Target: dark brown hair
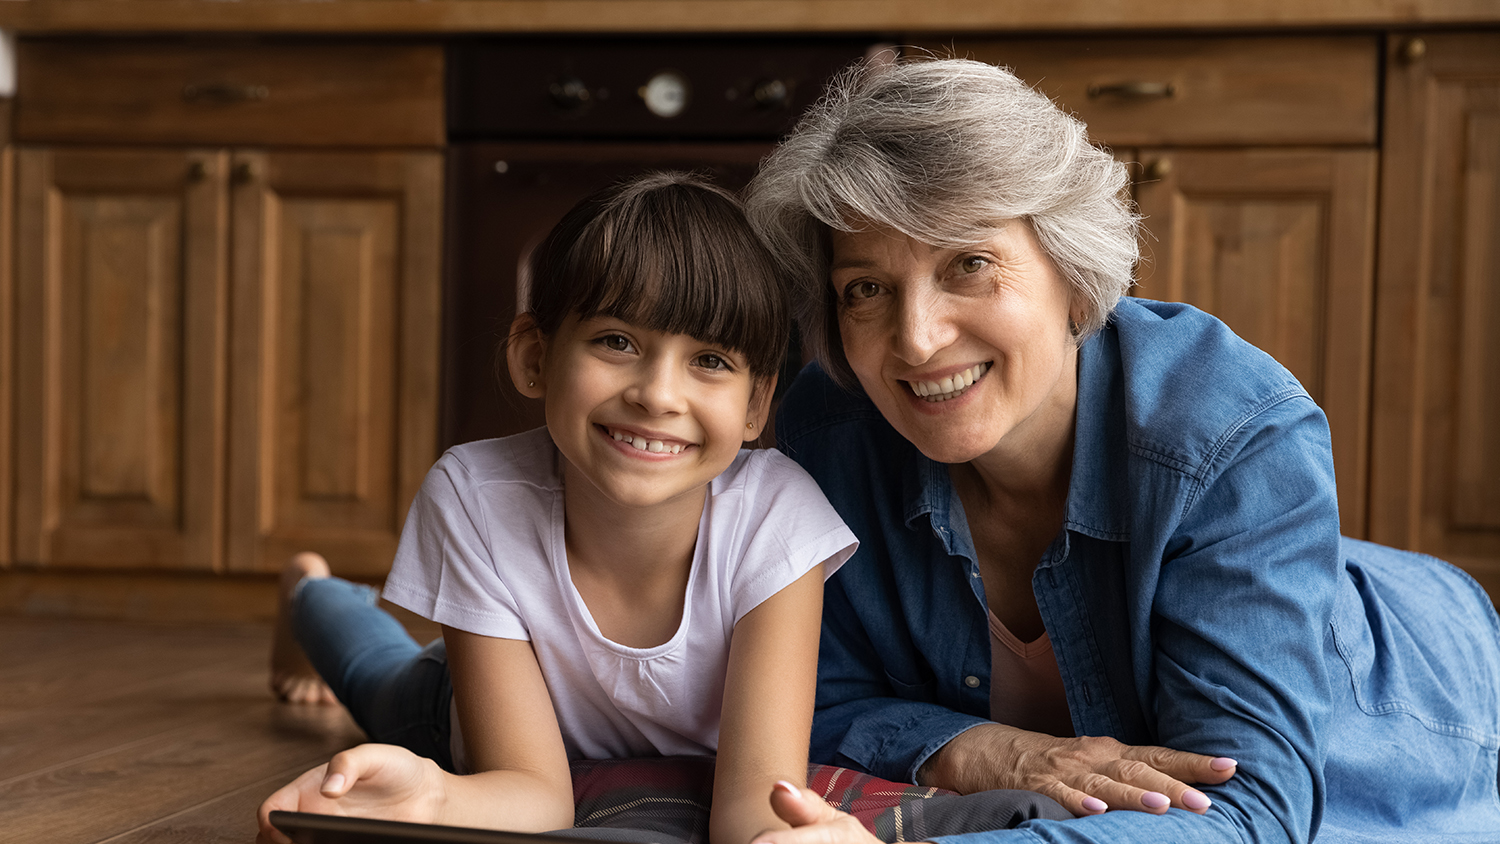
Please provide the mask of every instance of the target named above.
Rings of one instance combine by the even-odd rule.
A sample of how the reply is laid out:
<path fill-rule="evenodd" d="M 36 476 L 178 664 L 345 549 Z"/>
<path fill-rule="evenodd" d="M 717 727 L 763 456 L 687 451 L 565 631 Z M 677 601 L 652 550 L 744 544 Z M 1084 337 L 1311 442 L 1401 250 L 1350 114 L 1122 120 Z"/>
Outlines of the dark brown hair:
<path fill-rule="evenodd" d="M 567 213 L 530 256 L 526 307 L 544 335 L 551 336 L 570 313 L 583 318 L 610 316 L 650 330 L 686 335 L 745 355 L 752 375 L 763 379 L 777 373 L 788 345 L 790 319 L 789 286 L 766 247 L 751 228 L 738 201 L 730 193 L 693 174 L 661 171 L 626 180 L 587 197 Z"/>

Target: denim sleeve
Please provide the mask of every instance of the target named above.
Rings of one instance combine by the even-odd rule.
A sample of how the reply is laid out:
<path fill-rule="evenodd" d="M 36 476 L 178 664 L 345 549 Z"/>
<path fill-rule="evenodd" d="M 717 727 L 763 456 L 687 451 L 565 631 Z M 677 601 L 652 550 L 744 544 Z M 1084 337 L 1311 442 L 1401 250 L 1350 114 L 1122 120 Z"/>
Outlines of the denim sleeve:
<path fill-rule="evenodd" d="M 930 755 L 960 733 L 988 721 L 935 701 L 933 686 L 898 688 L 883 667 L 882 653 L 891 650 L 890 643 L 873 643 L 856 607 L 863 604 L 871 612 L 884 612 L 897 603 L 851 602 L 843 581 L 859 570 L 852 564 L 830 579 L 825 589 L 816 706 L 813 725 L 811 759 L 860 770 L 897 782 L 914 782 L 917 769 Z M 876 623 L 886 636 L 909 635 L 904 626 L 887 619 Z"/>
<path fill-rule="evenodd" d="M 1278 402 L 1227 436 L 1201 477 L 1186 480 L 1193 488 L 1175 528 L 1171 526 L 1155 582 L 1140 585 L 1155 592 L 1149 627 L 1157 743 L 1177 749 L 1238 759 L 1237 774 L 1221 786 L 1201 786 L 1214 803 L 1203 817 L 1174 809 L 1162 817 L 1122 811 L 1069 821 L 1031 821 L 1019 829 L 939 838 L 943 844 L 988 844 L 995 839 L 1083 844 L 1146 844 L 1150 842 L 1309 842 L 1319 826 L 1325 792 L 1323 773 L 1332 697 L 1327 661 L 1331 614 L 1340 574 L 1338 519 L 1326 422 L 1310 400 L 1300 398 Z"/>

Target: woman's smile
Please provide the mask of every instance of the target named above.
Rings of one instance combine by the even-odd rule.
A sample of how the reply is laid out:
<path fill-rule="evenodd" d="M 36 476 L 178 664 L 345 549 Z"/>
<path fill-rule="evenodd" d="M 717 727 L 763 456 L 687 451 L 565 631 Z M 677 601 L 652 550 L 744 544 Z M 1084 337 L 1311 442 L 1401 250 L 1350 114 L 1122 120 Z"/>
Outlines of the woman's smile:
<path fill-rule="evenodd" d="M 904 380 L 914 395 L 930 403 L 938 403 L 955 399 L 967 393 L 972 385 L 983 378 L 991 366 L 991 362 L 986 361 L 964 369 L 952 375 L 936 380 Z"/>

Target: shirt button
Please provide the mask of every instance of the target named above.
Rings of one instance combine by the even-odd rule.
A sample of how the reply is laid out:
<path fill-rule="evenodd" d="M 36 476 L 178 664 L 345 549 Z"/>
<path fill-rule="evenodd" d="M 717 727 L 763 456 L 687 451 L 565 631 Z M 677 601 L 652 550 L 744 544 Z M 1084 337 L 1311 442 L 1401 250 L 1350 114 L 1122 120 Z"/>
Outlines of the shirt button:
<path fill-rule="evenodd" d="M 971 675 L 964 678 L 964 684 L 970 688 L 977 688 L 980 684 L 980 679 L 976 676 Z"/>

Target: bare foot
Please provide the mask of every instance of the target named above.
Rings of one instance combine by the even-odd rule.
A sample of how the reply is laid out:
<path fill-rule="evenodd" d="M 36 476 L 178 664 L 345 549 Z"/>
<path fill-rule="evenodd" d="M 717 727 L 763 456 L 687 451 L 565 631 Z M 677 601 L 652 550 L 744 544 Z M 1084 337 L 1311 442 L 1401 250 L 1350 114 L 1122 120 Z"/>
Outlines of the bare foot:
<path fill-rule="evenodd" d="M 279 699 L 289 703 L 308 704 L 334 704 L 338 702 L 331 690 L 318 675 L 293 637 L 290 619 L 290 600 L 296 586 L 304 577 L 317 579 L 328 577 L 331 573 L 330 567 L 321 555 L 310 552 L 302 552 L 292 556 L 285 565 L 280 577 L 280 594 L 271 655 L 271 690 Z"/>

